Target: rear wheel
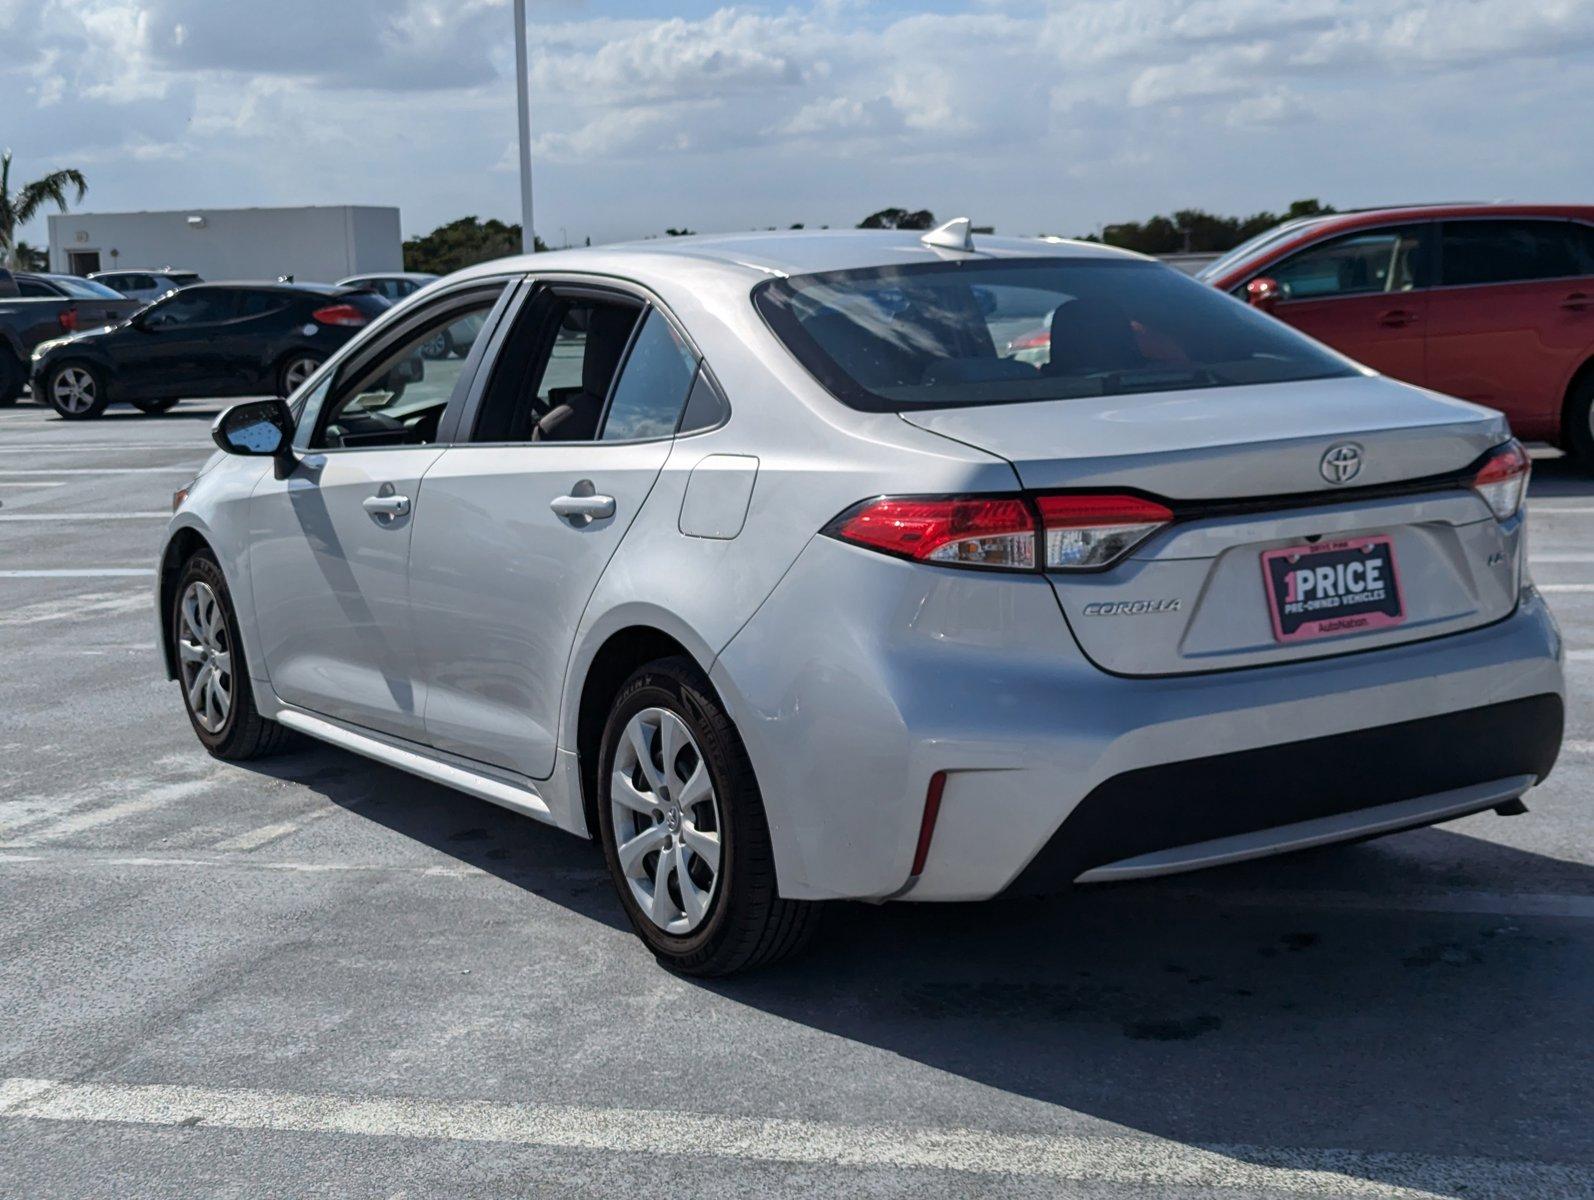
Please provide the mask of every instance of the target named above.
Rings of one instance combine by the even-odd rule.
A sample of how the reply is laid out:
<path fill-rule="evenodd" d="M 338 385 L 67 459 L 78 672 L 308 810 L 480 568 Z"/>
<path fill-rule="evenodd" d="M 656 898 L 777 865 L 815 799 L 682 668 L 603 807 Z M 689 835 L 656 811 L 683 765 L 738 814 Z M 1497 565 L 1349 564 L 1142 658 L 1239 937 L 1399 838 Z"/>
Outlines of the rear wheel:
<path fill-rule="evenodd" d="M 25 381 L 25 372 L 14 354 L 0 347 L 0 407 L 14 405 L 20 396 Z"/>
<path fill-rule="evenodd" d="M 814 936 L 821 906 L 778 896 L 769 832 L 757 783 L 741 739 L 699 668 L 682 657 L 650 663 L 631 677 L 614 702 L 603 736 L 598 767 L 598 816 L 606 861 L 629 921 L 663 966 L 694 976 L 725 975 L 774 962 L 801 950 Z"/>
<path fill-rule="evenodd" d="M 278 396 L 283 397 L 289 396 L 319 368 L 324 360 L 319 355 L 303 352 L 295 352 L 285 357 L 280 364 L 278 372 Z"/>
<path fill-rule="evenodd" d="M 81 362 L 66 362 L 53 367 L 44 378 L 44 398 L 64 420 L 80 420 L 96 418 L 102 414 L 109 401 L 103 377 L 97 368 Z"/>
<path fill-rule="evenodd" d="M 1578 461 L 1580 466 L 1585 472 L 1594 473 L 1594 369 L 1586 372 L 1573 388 L 1567 408 L 1567 449 Z"/>
<path fill-rule="evenodd" d="M 278 750 L 288 731 L 260 715 L 255 705 L 235 614 L 222 570 L 208 552 L 199 551 L 184 564 L 168 617 L 185 707 L 196 735 L 213 756 L 233 762 L 261 757 Z"/>
<path fill-rule="evenodd" d="M 167 398 L 136 400 L 129 402 L 142 413 L 154 415 L 165 412 L 172 408 L 179 402 L 179 398 L 171 397 Z"/>

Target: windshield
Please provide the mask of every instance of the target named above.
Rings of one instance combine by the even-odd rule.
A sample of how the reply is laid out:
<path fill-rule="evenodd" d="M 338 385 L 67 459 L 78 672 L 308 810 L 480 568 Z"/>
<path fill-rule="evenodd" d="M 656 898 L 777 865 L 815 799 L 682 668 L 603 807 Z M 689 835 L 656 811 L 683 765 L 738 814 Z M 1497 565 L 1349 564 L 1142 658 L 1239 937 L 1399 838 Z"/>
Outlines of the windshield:
<path fill-rule="evenodd" d="M 1208 282 L 1226 274 L 1244 261 L 1257 255 L 1263 250 L 1286 237 L 1302 232 L 1316 222 L 1297 220 L 1282 223 L 1252 237 L 1206 265 L 1193 276 L 1198 280 Z"/>
<path fill-rule="evenodd" d="M 997 261 L 964 261 L 820 274 L 768 281 L 754 289 L 754 302 L 778 337 L 833 394 L 853 408 L 880 412 L 1282 382 L 1355 374 L 1354 366 L 1270 318 L 1161 264 L 1128 259 L 1046 258 Z"/>
<path fill-rule="evenodd" d="M 51 281 L 70 297 L 85 299 L 125 299 L 122 294 L 100 283 L 90 280 L 66 276 L 50 276 Z"/>

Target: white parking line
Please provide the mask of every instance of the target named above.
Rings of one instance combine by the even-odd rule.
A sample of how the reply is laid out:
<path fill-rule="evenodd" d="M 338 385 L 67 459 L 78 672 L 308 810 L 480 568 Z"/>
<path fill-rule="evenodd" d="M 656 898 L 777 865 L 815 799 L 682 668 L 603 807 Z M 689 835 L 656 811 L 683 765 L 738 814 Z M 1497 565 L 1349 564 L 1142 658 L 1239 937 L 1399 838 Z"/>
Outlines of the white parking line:
<path fill-rule="evenodd" d="M 1559 563 L 1582 564 L 1594 563 L 1594 554 L 1561 553 L 1551 552 L 1530 554 L 1529 559 L 1531 564 L 1552 563 Z"/>
<path fill-rule="evenodd" d="M 116 442 L 92 443 L 35 442 L 0 446 L 0 453 L 29 453 L 38 452 L 59 453 L 82 452 L 117 452 L 125 450 L 161 450 L 190 453 L 206 449 L 205 443 L 183 442 Z"/>
<path fill-rule="evenodd" d="M 182 474 L 192 474 L 198 471 L 202 463 L 181 465 L 152 467 L 116 467 L 25 469 L 0 469 L 0 477 L 39 477 L 112 475 L 150 473 Z"/>
<path fill-rule="evenodd" d="M 123 801 L 99 807 L 85 807 L 54 818 L 24 824 L 16 830 L 8 832 L 0 844 L 4 848 L 28 848 L 55 842 L 159 808 L 169 803 L 200 795 L 217 787 L 216 780 L 200 779 L 170 783 L 151 787 Z"/>
<path fill-rule="evenodd" d="M 1528 507 L 1530 515 L 1594 515 L 1594 506 L 1557 505 L 1549 504 L 1538 504 L 1530 502 Z"/>
<path fill-rule="evenodd" d="M 65 481 L 59 480 L 38 480 L 8 481 L 0 480 L 0 487 L 25 488 L 48 488 L 66 486 Z"/>
<path fill-rule="evenodd" d="M 1000 1133 L 989 1129 L 855 1124 L 672 1111 L 384 1096 L 293 1093 L 266 1089 L 72 1082 L 14 1077 L 0 1080 L 0 1117 L 76 1123 L 116 1123 L 200 1131 L 210 1128 L 528 1146 L 601 1154 L 682 1155 L 849 1170 L 868 1169 L 926 1170 L 1134 1187 L 1138 1191 L 1212 1189 L 1342 1197 L 1414 1199 L 1449 1194 L 1458 1180 L 1471 1192 L 1518 1197 L 1587 1194 L 1594 1185 L 1594 1171 L 1578 1165 L 1378 1151 L 1187 1143 L 1162 1137 Z"/>
<path fill-rule="evenodd" d="M 1594 650 L 1569 650 L 1566 655 L 1567 659 L 1581 661 L 1594 660 Z"/>
<path fill-rule="evenodd" d="M 1594 584 L 1535 584 L 1538 591 L 1546 593 L 1585 593 L 1594 592 Z"/>
<path fill-rule="evenodd" d="M 0 569 L 0 579 L 53 578 L 88 578 L 141 577 L 154 575 L 155 569 L 151 567 L 94 567 L 90 568 L 28 569 Z"/>
<path fill-rule="evenodd" d="M 126 512 L 10 513 L 0 513 L 0 522 L 92 521 L 120 520 L 171 519 L 171 511 L 134 511 Z"/>

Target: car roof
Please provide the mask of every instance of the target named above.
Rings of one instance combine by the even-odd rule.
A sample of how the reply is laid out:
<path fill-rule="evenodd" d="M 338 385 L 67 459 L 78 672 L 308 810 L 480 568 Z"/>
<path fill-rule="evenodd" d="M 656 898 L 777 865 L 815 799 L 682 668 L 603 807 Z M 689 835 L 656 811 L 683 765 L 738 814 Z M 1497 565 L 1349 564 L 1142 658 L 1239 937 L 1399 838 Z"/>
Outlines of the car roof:
<path fill-rule="evenodd" d="M 393 272 L 377 272 L 363 273 L 349 276 L 339 281 L 339 286 L 346 285 L 354 281 L 365 280 L 395 279 L 406 280 L 431 281 L 440 278 L 436 273 L 395 271 Z"/>
<path fill-rule="evenodd" d="M 944 261 L 1047 257 L 1079 257 L 1144 260 L 1145 256 L 1101 244 L 1056 238 L 1019 238 L 974 234 L 972 252 L 925 245 L 921 231 L 853 230 L 786 231 L 682 236 L 523 255 L 476 265 L 457 273 L 459 278 L 493 275 L 511 271 L 590 271 L 639 275 L 670 274 L 672 266 L 695 262 L 746 275 L 750 280 L 843 270 L 864 269 Z"/>
<path fill-rule="evenodd" d="M 310 281 L 285 282 L 277 280 L 208 280 L 183 290 L 242 289 L 293 292 L 306 292 L 324 295 L 336 295 L 350 290 L 339 285 Z"/>
<path fill-rule="evenodd" d="M 158 268 L 126 267 L 119 267 L 90 273 L 87 277 L 91 279 L 106 275 L 139 274 L 166 275 L 196 275 L 195 271 L 189 269 L 166 266 Z"/>

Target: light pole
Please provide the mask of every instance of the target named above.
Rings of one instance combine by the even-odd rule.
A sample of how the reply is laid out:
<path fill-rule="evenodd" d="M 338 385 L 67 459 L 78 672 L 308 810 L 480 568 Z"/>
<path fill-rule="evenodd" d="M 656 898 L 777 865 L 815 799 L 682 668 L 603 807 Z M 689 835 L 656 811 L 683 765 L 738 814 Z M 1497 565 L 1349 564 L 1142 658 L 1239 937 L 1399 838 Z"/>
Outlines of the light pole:
<path fill-rule="evenodd" d="M 522 247 L 524 252 L 531 253 L 535 248 L 530 150 L 529 89 L 525 0 L 514 0 L 515 43 L 518 113 L 519 161 L 522 219 Z"/>

